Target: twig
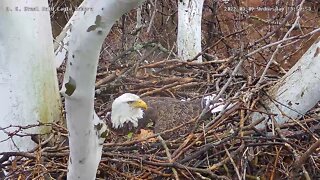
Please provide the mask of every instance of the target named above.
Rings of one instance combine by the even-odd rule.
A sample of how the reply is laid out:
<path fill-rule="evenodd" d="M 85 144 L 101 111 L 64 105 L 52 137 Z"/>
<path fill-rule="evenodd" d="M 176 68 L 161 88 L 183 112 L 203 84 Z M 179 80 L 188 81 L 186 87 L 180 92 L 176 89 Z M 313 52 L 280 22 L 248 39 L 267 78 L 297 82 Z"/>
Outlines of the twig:
<path fill-rule="evenodd" d="M 165 150 L 167 156 L 170 163 L 173 163 L 172 156 L 171 158 L 171 153 L 170 153 L 168 148 L 165 142 L 161 136 L 159 134 L 158 138 L 159 140 L 163 146 Z M 179 177 L 176 169 L 174 168 L 172 168 L 172 170 L 174 174 L 176 180 L 179 180 Z"/>

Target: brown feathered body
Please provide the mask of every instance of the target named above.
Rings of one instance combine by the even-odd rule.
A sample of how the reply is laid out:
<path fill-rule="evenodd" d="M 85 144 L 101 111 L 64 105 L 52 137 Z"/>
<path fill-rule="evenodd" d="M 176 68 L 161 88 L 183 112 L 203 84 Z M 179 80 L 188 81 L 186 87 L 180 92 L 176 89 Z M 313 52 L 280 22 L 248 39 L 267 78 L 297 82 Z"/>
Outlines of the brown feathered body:
<path fill-rule="evenodd" d="M 134 128 L 131 122 L 125 123 L 123 128 L 117 129 L 111 129 L 119 133 L 124 135 L 132 131 L 136 132 L 142 129 L 152 129 L 155 133 L 159 133 L 171 129 L 180 125 L 185 124 L 184 126 L 176 130 L 166 133 L 162 135 L 163 138 L 176 137 L 187 134 L 193 130 L 195 123 L 186 124 L 187 122 L 192 120 L 198 117 L 202 111 L 203 107 L 201 99 L 198 99 L 190 101 L 183 101 L 176 99 L 168 97 L 145 97 L 141 99 L 147 103 L 148 109 L 144 111 L 144 115 L 142 119 L 139 119 L 137 128 Z M 109 127 L 111 127 L 110 116 L 108 122 Z"/>
<path fill-rule="evenodd" d="M 184 123 L 185 125 L 177 130 L 176 130 L 163 135 L 167 137 L 173 136 L 183 135 L 192 131 L 195 124 L 194 123 L 186 124 L 186 123 L 198 117 L 202 110 L 201 100 L 188 101 L 183 101 L 172 98 L 166 97 L 147 97 L 142 99 L 148 104 L 149 108 L 145 112 L 144 117 L 141 121 L 142 125 L 145 126 L 144 121 L 149 122 L 154 122 L 154 132 L 157 133 L 174 128 Z"/>

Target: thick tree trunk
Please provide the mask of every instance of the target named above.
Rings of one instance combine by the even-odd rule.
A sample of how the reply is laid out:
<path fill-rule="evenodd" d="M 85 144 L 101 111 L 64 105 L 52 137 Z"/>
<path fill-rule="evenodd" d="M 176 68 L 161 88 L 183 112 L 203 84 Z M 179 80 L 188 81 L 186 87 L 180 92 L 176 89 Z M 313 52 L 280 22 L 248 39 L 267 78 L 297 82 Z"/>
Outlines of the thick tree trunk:
<path fill-rule="evenodd" d="M 67 70 L 64 80 L 62 91 L 66 98 L 65 104 L 67 119 L 67 123 L 69 134 L 70 155 L 68 169 L 68 180 L 78 179 L 88 180 L 95 179 L 98 166 L 101 158 L 102 146 L 106 132 L 105 124 L 94 114 L 94 99 L 96 74 L 99 56 L 103 41 L 114 23 L 118 19 L 125 13 L 139 5 L 144 0 L 110 0 L 106 1 L 86 0 L 80 6 L 93 8 L 87 12 L 76 11 L 72 18 L 69 40 Z"/>
<path fill-rule="evenodd" d="M 201 27 L 202 11 L 204 0 L 178 0 L 178 28 L 177 43 L 178 55 L 182 61 L 186 61 L 194 58 L 202 51 L 201 46 Z M 199 56 L 196 60 L 198 62 L 202 62 L 202 56 Z"/>
<path fill-rule="evenodd" d="M 4 128 L 11 125 L 20 126 L 24 126 L 34 124 L 38 124 L 38 122 L 48 123 L 61 119 L 61 104 L 57 81 L 56 71 L 54 67 L 54 58 L 51 27 L 49 11 L 42 10 L 43 7 L 48 7 L 48 1 L 0 0 L 0 100 L 0 128 Z M 31 141 L 30 136 L 22 137 L 14 136 L 10 139 L 9 134 L 14 132 L 19 129 L 14 127 L 0 130 L 0 152 L 7 151 L 21 150 L 24 151 L 29 150 L 36 145 Z M 17 134 L 32 133 L 48 133 L 51 129 L 38 127 L 26 130 L 20 131 Z M 7 137 L 9 140 L 3 142 Z M 39 8 L 32 10 L 30 8 Z"/>
<path fill-rule="evenodd" d="M 270 97 L 264 101 L 264 107 L 266 107 L 261 109 L 273 114 L 277 114 L 274 119 L 278 122 L 276 123 L 282 124 L 291 119 L 301 118 L 305 113 L 309 110 L 320 100 L 320 52 L 320 42 L 319 40 L 314 44 L 309 49 L 301 58 L 290 70 L 285 76 L 281 78 L 277 84 L 268 92 Z M 257 120 L 263 116 L 268 119 L 268 115 L 257 113 L 253 113 L 253 120 Z M 256 128 L 261 128 L 265 127 L 266 121 L 264 123 L 260 123 Z M 273 121 L 268 120 L 268 125 Z"/>

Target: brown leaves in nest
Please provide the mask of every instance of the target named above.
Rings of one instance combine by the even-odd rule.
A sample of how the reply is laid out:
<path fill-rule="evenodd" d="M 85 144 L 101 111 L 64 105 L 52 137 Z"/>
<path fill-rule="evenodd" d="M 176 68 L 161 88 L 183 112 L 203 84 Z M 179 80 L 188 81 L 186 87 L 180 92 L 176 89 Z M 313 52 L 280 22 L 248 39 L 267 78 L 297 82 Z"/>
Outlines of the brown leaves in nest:
<path fill-rule="evenodd" d="M 136 134 L 138 135 L 134 138 L 137 140 L 141 140 L 146 139 L 146 138 L 154 135 L 153 131 L 152 130 L 148 130 L 142 129 L 140 130 L 140 134 Z M 158 140 L 155 138 L 151 138 L 147 139 L 148 140 L 141 142 L 143 143 L 147 143 L 145 142 L 150 143 L 155 142 Z"/>

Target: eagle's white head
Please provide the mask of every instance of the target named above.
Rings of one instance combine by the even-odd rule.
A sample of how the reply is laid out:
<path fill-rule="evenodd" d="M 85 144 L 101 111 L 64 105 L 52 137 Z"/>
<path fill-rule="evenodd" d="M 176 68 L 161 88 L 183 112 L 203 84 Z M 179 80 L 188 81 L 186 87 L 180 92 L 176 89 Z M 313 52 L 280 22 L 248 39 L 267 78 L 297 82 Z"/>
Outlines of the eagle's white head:
<path fill-rule="evenodd" d="M 143 113 L 144 115 L 143 109 L 147 109 L 147 105 L 144 101 L 140 99 L 140 97 L 134 94 L 128 93 L 126 93 L 116 98 L 112 104 L 111 117 L 112 127 L 115 128 L 119 128 L 123 127 L 124 123 L 129 122 L 133 123 L 134 128 L 138 126 L 138 120 L 142 118 L 143 118 Z"/>

